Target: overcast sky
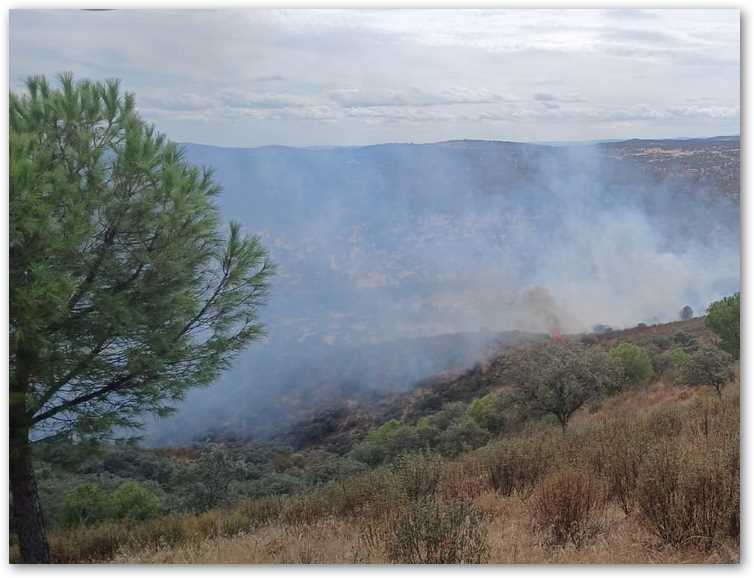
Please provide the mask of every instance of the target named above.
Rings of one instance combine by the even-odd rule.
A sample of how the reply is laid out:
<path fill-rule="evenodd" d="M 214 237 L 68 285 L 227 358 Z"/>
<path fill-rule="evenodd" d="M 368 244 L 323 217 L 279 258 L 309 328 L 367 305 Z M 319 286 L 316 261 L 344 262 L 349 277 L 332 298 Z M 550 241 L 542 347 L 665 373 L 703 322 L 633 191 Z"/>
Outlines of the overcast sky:
<path fill-rule="evenodd" d="M 25 76 L 72 71 L 79 78 L 121 78 L 125 89 L 136 93 L 140 112 L 173 140 L 232 146 L 285 145 L 343 145 L 388 142 L 426 142 L 467 138 L 540 141 L 643 137 L 707 136 L 739 133 L 739 14 L 737 10 L 384 10 L 64 11 L 12 11 L 10 19 L 10 87 L 18 91 Z"/>

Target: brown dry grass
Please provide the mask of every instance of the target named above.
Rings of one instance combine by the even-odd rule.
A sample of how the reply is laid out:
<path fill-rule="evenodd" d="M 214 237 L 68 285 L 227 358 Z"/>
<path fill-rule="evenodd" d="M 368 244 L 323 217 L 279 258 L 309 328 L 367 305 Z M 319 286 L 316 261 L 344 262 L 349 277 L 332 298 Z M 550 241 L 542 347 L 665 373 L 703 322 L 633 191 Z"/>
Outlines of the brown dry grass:
<path fill-rule="evenodd" d="M 171 516 L 133 525 L 112 524 L 51 535 L 54 558 L 61 563 L 112 560 L 117 563 L 390 563 L 390 546 L 400 534 L 402 515 L 421 499 L 431 499 L 438 512 L 461 499 L 471 499 L 482 515 L 474 523 L 485 540 L 485 559 L 491 563 L 733 563 L 739 560 L 739 388 L 729 385 L 720 401 L 709 391 L 680 389 L 661 382 L 644 391 L 633 391 L 606 402 L 597 414 L 582 413 L 565 436 L 557 431 L 538 431 L 497 440 L 494 444 L 442 464 L 428 457 L 411 458 L 395 467 L 377 469 L 299 496 L 253 500 L 226 511 L 215 511 L 196 516 Z M 554 540 L 551 529 L 558 512 L 550 507 L 555 495 L 563 511 L 584 527 L 583 539 Z M 492 478 L 489 465 L 501 464 L 499 476 L 513 476 L 512 487 Z M 673 475 L 657 480 L 657 471 L 669 472 Z M 527 457 L 537 456 L 536 468 Z"/>
<path fill-rule="evenodd" d="M 561 547 L 548 546 L 533 529 L 529 515 L 530 501 L 515 497 L 502 497 L 492 490 L 473 500 L 488 518 L 487 531 L 489 550 L 488 564 L 644 563 L 671 564 L 688 563 L 734 563 L 738 561 L 738 545 L 732 541 L 720 544 L 715 550 L 708 552 L 697 549 L 678 549 L 663 545 L 646 532 L 635 515 L 626 516 L 618 506 L 612 504 L 606 509 L 603 528 L 592 541 L 577 548 L 572 545 Z M 115 563 L 179 563 L 296 564 L 317 563 L 340 564 L 360 563 L 385 564 L 390 562 L 380 535 L 371 545 L 361 537 L 365 529 L 372 522 L 329 518 L 310 526 L 287 526 L 277 525 L 261 528 L 254 533 L 230 538 L 208 539 L 175 547 L 164 546 L 141 550 L 125 549 L 114 559 Z M 373 526 L 385 528 L 377 521 Z"/>

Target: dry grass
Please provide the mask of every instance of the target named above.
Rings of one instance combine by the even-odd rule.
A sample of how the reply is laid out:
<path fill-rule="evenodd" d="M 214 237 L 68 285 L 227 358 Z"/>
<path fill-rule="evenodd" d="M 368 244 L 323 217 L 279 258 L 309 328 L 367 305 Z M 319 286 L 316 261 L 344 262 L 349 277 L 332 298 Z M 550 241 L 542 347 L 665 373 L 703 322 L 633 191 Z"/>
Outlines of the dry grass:
<path fill-rule="evenodd" d="M 675 548 L 663 545 L 645 530 L 634 515 L 627 517 L 617 505 L 609 505 L 605 512 L 603 530 L 590 542 L 577 549 L 571 545 L 564 547 L 552 547 L 543 543 L 540 536 L 532 529 L 529 515 L 530 501 L 515 497 L 502 497 L 491 490 L 474 500 L 487 519 L 488 563 L 498 564 L 585 563 L 673 563 L 734 563 L 738 561 L 738 545 L 733 541 L 724 542 L 710 552 L 695 548 Z M 230 538 L 208 539 L 175 547 L 156 547 L 145 549 L 123 549 L 115 559 L 116 563 L 186 563 L 291 564 L 310 563 L 349 564 L 385 564 L 390 562 L 384 546 L 388 534 L 377 534 L 371 546 L 364 541 L 362 533 L 368 526 L 383 530 L 389 525 L 370 520 L 362 521 L 328 518 L 312 526 L 291 527 L 276 525 L 261 528 L 253 533 Z"/>
<path fill-rule="evenodd" d="M 578 548 L 592 539 L 602 529 L 605 500 L 605 493 L 602 481 L 591 473 L 581 469 L 565 468 L 554 472 L 540 483 L 531 505 L 532 522 L 536 532 L 543 536 L 545 544 L 552 546 L 565 546 L 569 543 Z"/>
<path fill-rule="evenodd" d="M 229 511 L 215 511 L 196 516 L 169 516 L 145 523 L 109 524 L 52 534 L 51 543 L 56 562 L 112 561 L 123 563 L 383 563 L 434 559 L 424 555 L 453 534 L 475 546 L 476 558 L 460 546 L 452 559 L 500 563 L 733 563 L 739 560 L 739 389 L 729 386 L 720 401 L 708 392 L 691 391 L 658 384 L 644 392 L 638 390 L 609 401 L 595 414 L 582 413 L 565 436 L 551 431 L 532 432 L 498 440 L 495 444 L 444 463 L 428 456 L 408 457 L 395 468 L 380 468 L 299 496 L 250 500 Z M 409 548 L 399 555 L 401 541 Z M 647 405 L 644 394 L 656 401 Z"/>

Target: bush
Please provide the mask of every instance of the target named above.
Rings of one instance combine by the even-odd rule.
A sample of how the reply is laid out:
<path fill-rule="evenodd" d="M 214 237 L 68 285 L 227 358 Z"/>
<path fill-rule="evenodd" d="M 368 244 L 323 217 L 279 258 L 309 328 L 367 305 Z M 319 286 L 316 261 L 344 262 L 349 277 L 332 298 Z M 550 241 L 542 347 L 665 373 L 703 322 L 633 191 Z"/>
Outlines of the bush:
<path fill-rule="evenodd" d="M 290 525 L 298 525 L 296 524 L 310 525 L 329 514 L 330 510 L 325 495 L 320 492 L 311 493 L 291 496 L 285 501 L 281 516 L 283 522 Z"/>
<path fill-rule="evenodd" d="M 391 531 L 388 546 L 388 557 L 392 563 L 414 564 L 418 563 L 433 564 L 483 563 L 487 560 L 489 549 L 487 542 L 487 533 L 482 513 L 469 500 L 453 500 L 448 505 L 428 496 L 426 496 L 410 504 L 404 514 L 400 516 Z"/>
<path fill-rule="evenodd" d="M 644 423 L 633 419 L 614 418 L 610 423 L 604 425 L 602 430 L 597 436 L 596 445 L 599 452 L 599 469 L 607 483 L 607 499 L 616 501 L 627 516 L 634 509 L 636 500 L 636 489 L 642 463 L 650 444 L 652 440 Z"/>
<path fill-rule="evenodd" d="M 499 446 L 490 451 L 485 460 L 489 483 L 496 492 L 508 496 L 516 493 L 524 497 L 530 495 L 537 483 L 546 472 L 552 459 L 546 452 L 542 443 L 523 443 L 509 442 L 504 445 Z"/>
<path fill-rule="evenodd" d="M 660 349 L 665 350 L 672 346 L 673 340 L 671 336 L 667 335 L 655 335 L 651 337 L 651 343 Z"/>
<path fill-rule="evenodd" d="M 365 436 L 364 441 L 356 446 L 351 455 L 353 459 L 369 465 L 374 466 L 390 460 L 403 453 L 414 451 L 422 448 L 422 440 L 419 435 L 416 428 L 402 424 L 397 420 L 393 419 L 372 430 Z"/>
<path fill-rule="evenodd" d="M 375 467 L 384 462 L 387 457 L 387 453 L 385 448 L 373 442 L 367 441 L 363 441 L 355 446 L 350 453 L 350 457 L 357 461 L 367 464 L 368 466 Z"/>
<path fill-rule="evenodd" d="M 631 343 L 625 342 L 616 346 L 610 350 L 610 357 L 621 369 L 626 385 L 633 386 L 645 384 L 652 374 L 653 370 L 650 358 L 646 351 L 640 347 Z"/>
<path fill-rule="evenodd" d="M 695 344 L 696 340 L 692 335 L 685 331 L 679 331 L 675 333 L 673 338 L 676 344 L 686 348 L 691 348 Z"/>
<path fill-rule="evenodd" d="M 696 545 L 709 550 L 723 536 L 738 539 L 739 525 L 739 474 L 737 462 L 730 459 L 730 454 L 719 449 L 709 448 L 693 451 L 675 444 L 665 444 L 651 453 L 642 469 L 638 484 L 638 502 L 644 525 L 666 544 L 676 547 Z"/>
<path fill-rule="evenodd" d="M 79 486 L 64 496 L 63 503 L 63 523 L 67 526 L 89 525 L 93 523 L 107 519 L 111 516 L 111 505 L 109 497 L 99 484 L 88 483 Z"/>
<path fill-rule="evenodd" d="M 239 509 L 247 519 L 251 527 L 257 527 L 266 525 L 272 523 L 278 519 L 284 507 L 284 499 L 279 496 L 266 496 L 260 498 L 245 500 L 240 504 Z"/>
<path fill-rule="evenodd" d="M 483 429 L 473 420 L 466 416 L 451 424 L 445 431 L 440 434 L 437 443 L 437 447 L 442 454 L 448 456 L 453 456 L 465 451 L 478 448 L 486 443 L 490 436 L 489 432 Z"/>
<path fill-rule="evenodd" d="M 269 472 L 265 474 L 257 480 L 234 486 L 238 492 L 252 498 L 257 498 L 265 496 L 272 496 L 289 495 L 299 493 L 305 489 L 305 484 L 303 480 L 288 473 Z"/>
<path fill-rule="evenodd" d="M 680 366 L 675 376 L 675 382 L 682 385 L 697 386 L 709 385 L 713 387 L 718 396 L 721 396 L 722 388 L 733 379 L 731 364 L 733 359 L 731 355 L 713 346 L 704 346 L 687 357 Z"/>
<path fill-rule="evenodd" d="M 403 491 L 410 500 L 415 500 L 422 497 L 435 495 L 446 471 L 446 464 L 439 456 L 418 454 L 402 456 L 398 461 L 395 468 L 395 473 L 399 484 Z"/>
<path fill-rule="evenodd" d="M 510 426 L 518 420 L 512 412 L 513 400 L 509 394 L 500 392 L 492 392 L 482 397 L 473 400 L 470 404 L 467 410 L 467 415 L 477 423 L 482 428 L 493 434 L 498 434 L 504 430 L 510 429 Z"/>
<path fill-rule="evenodd" d="M 535 530 L 544 535 L 547 544 L 561 546 L 571 542 L 576 548 L 580 547 L 597 533 L 601 527 L 604 502 L 603 490 L 593 476 L 577 469 L 562 469 L 545 478 L 534 495 L 532 505 L 532 514 Z"/>
<path fill-rule="evenodd" d="M 159 512 L 161 508 L 161 504 L 160 500 L 156 495 L 139 483 L 134 481 L 126 481 L 119 485 L 112 496 L 112 512 L 115 517 L 142 520 L 153 516 Z"/>

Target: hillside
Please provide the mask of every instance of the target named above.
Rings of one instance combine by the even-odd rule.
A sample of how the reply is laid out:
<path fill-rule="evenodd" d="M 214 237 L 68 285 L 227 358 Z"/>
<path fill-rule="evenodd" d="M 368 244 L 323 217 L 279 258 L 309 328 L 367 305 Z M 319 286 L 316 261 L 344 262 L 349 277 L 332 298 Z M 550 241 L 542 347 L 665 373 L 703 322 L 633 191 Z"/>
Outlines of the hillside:
<path fill-rule="evenodd" d="M 354 406 L 334 417 L 342 431 L 312 437 L 305 449 L 241 442 L 197 448 L 146 450 L 137 446 L 39 448 L 39 476 L 46 514 L 53 525 L 51 541 L 56 562 L 178 563 L 283 563 L 488 562 L 503 563 L 736 562 L 739 557 L 739 381 L 734 376 L 718 399 L 712 388 L 673 385 L 670 352 L 693 352 L 716 339 L 700 317 L 688 321 L 561 337 L 556 343 L 581 343 L 587 352 L 612 351 L 618 344 L 634 343 L 651 358 L 653 368 L 648 384 L 628 386 L 594 399 L 574 414 L 566 432 L 545 416 L 519 414 L 495 433 L 469 423 L 480 401 L 514 388 L 505 380 L 514 351 L 523 351 L 551 339 L 541 336 L 505 345 L 474 369 L 454 375 L 438 375 L 378 406 Z M 168 511 L 152 511 L 148 520 L 106 520 L 92 508 L 107 497 L 97 487 L 121 488 L 132 481 L 161 495 Z M 431 433 L 432 450 L 411 449 L 418 431 Z M 444 540 L 455 536 L 445 550 L 431 549 L 435 530 Z M 353 448 L 342 448 L 336 437 L 353 434 Z M 65 500 L 60 499 L 61 485 L 66 489 Z"/>
<path fill-rule="evenodd" d="M 248 231 L 259 234 L 280 268 L 262 317 L 267 327 L 267 343 L 250 348 L 210 389 L 192 391 L 171 418 L 147 421 L 147 440 L 154 445 L 184 444 L 209 437 L 266 438 L 309 416 L 312 410 L 398 393 L 434 373 L 468 367 L 484 352 L 486 335 L 508 331 L 549 332 L 553 315 L 565 333 L 583 332 L 598 324 L 622 327 L 673 320 L 685 303 L 702 312 L 708 303 L 739 287 L 739 138 L 656 141 L 635 140 L 588 145 L 552 146 L 496 141 L 453 141 L 431 144 L 390 144 L 361 147 L 234 149 L 186 144 L 186 157 L 193 162 L 212 167 L 224 191 L 217 199 L 225 219 L 240 219 Z M 436 340 L 443 335 L 468 335 L 457 356 Z M 547 296 L 546 302 L 529 298 L 535 293 Z M 404 339 L 415 338 L 402 355 Z"/>
<path fill-rule="evenodd" d="M 505 370 L 509 362 L 507 355 L 509 349 L 528 342 L 550 338 L 533 335 L 520 335 L 517 339 L 499 343 L 496 349 L 469 369 L 453 371 L 430 376 L 418 382 L 407 392 L 386 396 L 377 395 L 366 403 L 349 402 L 315 412 L 312 416 L 295 423 L 280 439 L 298 449 L 320 449 L 342 453 L 351 450 L 355 441 L 361 439 L 366 431 L 392 419 L 415 423 L 422 417 L 440 411 L 444 405 L 455 402 L 467 403 L 488 393 L 508 387 L 504 377 Z M 620 342 L 634 343 L 657 355 L 687 341 L 700 344 L 718 341 L 715 336 L 705 325 L 702 317 L 685 321 L 678 321 L 664 324 L 644 325 L 622 330 L 567 336 L 593 346 L 609 348 Z"/>

